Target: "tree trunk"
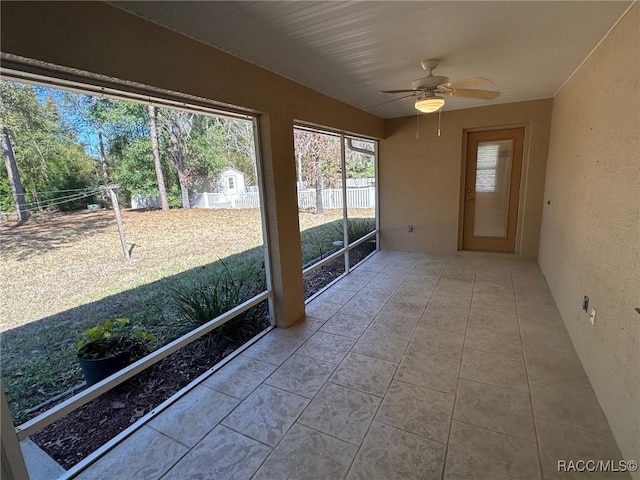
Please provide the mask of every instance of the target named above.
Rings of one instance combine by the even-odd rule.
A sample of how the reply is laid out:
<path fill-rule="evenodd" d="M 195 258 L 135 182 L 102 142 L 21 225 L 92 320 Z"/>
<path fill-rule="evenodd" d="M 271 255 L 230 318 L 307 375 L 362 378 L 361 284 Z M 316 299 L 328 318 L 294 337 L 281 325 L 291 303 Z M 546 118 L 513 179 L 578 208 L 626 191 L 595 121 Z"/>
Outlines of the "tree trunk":
<path fill-rule="evenodd" d="M 102 129 L 99 129 L 98 132 L 99 145 L 100 153 L 100 157 L 103 175 L 104 180 L 104 184 L 107 185 L 111 182 L 109 182 L 108 168 L 106 156 L 104 146 L 103 140 Z"/>
<path fill-rule="evenodd" d="M 150 133 L 154 163 L 160 198 L 161 202 L 162 212 L 169 212 L 169 206 L 167 198 L 166 188 L 162 168 L 160 157 L 158 137 L 157 131 L 156 112 L 155 106 L 149 105 L 148 107 L 150 123 Z"/>
<path fill-rule="evenodd" d="M 190 205 L 188 186 L 185 176 L 182 170 L 179 168 L 178 173 L 179 181 L 181 190 L 181 194 L 182 204 L 183 209 L 188 210 L 191 208 Z"/>
<path fill-rule="evenodd" d="M 190 204 L 188 188 L 188 180 L 185 174 L 184 169 L 184 163 L 183 158 L 182 151 L 178 142 L 176 138 L 174 141 L 174 137 L 172 134 L 172 141 L 174 144 L 174 157 L 177 170 L 179 182 L 181 190 L 182 206 L 183 209 L 187 210 L 191 209 Z"/>
<path fill-rule="evenodd" d="M 8 131 L 7 127 L 2 127 L 2 146 L 8 177 L 16 206 L 18 217 L 18 221 L 22 222 L 30 218 L 25 199 L 24 190 L 20 178 Z"/>
<path fill-rule="evenodd" d="M 98 127 L 98 138 L 99 142 L 100 158 L 102 169 L 104 185 L 108 185 L 110 183 L 109 180 L 108 167 L 107 160 L 105 152 L 102 129 L 101 127 Z M 102 190 L 99 195 L 100 199 L 104 204 L 108 205 L 111 201 L 111 200 L 106 190 Z"/>
<path fill-rule="evenodd" d="M 47 167 L 45 159 L 43 154 L 37 143 L 32 138 L 32 143 L 33 143 L 39 155 L 41 162 L 42 177 L 46 182 L 47 178 Z M 40 194 L 38 193 L 36 185 L 34 183 L 33 188 L 31 193 L 33 198 L 37 204 L 37 208 L 41 213 L 45 211 L 41 203 Z"/>
<path fill-rule="evenodd" d="M 191 209 L 188 189 L 190 180 L 185 169 L 185 155 L 181 143 L 182 139 L 188 138 L 192 126 L 189 119 L 179 112 L 169 111 L 169 116 L 167 124 L 167 128 L 172 144 L 172 157 L 177 170 L 181 191 L 183 209 L 187 210 Z"/>
<path fill-rule="evenodd" d="M 325 214 L 324 209 L 322 196 L 323 184 L 323 179 L 321 169 L 321 160 L 319 155 L 316 155 L 314 159 L 315 163 L 316 171 L 316 180 L 315 184 L 316 196 L 316 208 L 315 215 L 321 215 Z"/>
<path fill-rule="evenodd" d="M 301 190 L 305 187 L 303 187 L 302 174 L 302 155 L 298 152 L 296 152 L 295 157 L 296 157 L 297 167 L 297 175 L 298 189 Z"/>

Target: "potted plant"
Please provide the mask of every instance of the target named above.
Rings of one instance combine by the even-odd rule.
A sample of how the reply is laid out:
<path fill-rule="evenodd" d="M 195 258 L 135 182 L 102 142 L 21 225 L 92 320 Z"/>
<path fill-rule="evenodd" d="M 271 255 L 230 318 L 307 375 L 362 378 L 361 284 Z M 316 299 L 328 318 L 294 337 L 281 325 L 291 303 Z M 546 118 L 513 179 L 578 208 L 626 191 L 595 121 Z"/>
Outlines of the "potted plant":
<path fill-rule="evenodd" d="M 139 326 L 132 326 L 128 318 L 118 318 L 99 323 L 95 326 L 85 330 L 76 345 L 78 358 L 86 383 L 90 386 L 100 381 L 148 353 L 148 343 L 154 341 L 155 337 L 143 328 Z"/>

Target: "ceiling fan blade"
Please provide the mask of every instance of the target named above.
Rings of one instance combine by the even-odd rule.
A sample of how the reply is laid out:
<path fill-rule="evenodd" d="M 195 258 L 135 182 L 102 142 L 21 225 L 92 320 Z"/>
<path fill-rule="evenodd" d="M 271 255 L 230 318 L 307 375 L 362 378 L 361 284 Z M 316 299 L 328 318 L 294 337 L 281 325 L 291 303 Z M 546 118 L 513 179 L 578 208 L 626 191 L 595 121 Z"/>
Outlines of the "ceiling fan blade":
<path fill-rule="evenodd" d="M 424 91 L 422 90 L 408 89 L 403 89 L 399 90 L 395 90 L 379 91 L 379 93 L 386 94 L 405 93 L 413 92 L 414 93 L 420 93 Z"/>
<path fill-rule="evenodd" d="M 486 78 L 482 77 L 473 77 L 465 79 L 459 80 L 443 84 L 444 86 L 449 88 L 458 89 L 470 87 L 474 87 L 492 84 L 492 81 Z"/>
<path fill-rule="evenodd" d="M 417 96 L 415 95 L 417 94 L 413 93 L 411 94 L 396 98 L 377 104 L 370 107 L 368 107 L 368 109 L 372 109 L 386 104 L 401 100 L 407 98 Z"/>
<path fill-rule="evenodd" d="M 492 100 L 496 98 L 500 95 L 500 92 L 482 90 L 466 89 L 454 89 L 453 96 L 479 99 L 488 100 Z"/>

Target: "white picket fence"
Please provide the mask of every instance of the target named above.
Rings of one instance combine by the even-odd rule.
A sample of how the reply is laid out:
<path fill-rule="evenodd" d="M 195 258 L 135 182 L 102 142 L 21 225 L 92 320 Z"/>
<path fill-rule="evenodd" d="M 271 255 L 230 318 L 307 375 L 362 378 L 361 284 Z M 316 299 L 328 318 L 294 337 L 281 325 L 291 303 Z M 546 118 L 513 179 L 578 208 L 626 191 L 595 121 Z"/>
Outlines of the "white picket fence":
<path fill-rule="evenodd" d="M 195 193 L 190 204 L 194 208 L 223 209 L 244 209 L 259 208 L 259 192 L 229 194 L 225 193 L 205 193 Z M 347 208 L 375 208 L 375 187 L 365 187 L 363 188 L 347 188 Z M 343 197 L 341 189 L 322 189 L 322 198 L 324 209 L 337 209 L 343 207 Z M 315 189 L 298 190 L 298 205 L 300 209 L 316 208 L 316 193 Z"/>
<path fill-rule="evenodd" d="M 223 209 L 244 209 L 259 208 L 260 204 L 258 191 L 248 193 L 198 193 L 194 195 L 191 201 L 192 208 Z"/>

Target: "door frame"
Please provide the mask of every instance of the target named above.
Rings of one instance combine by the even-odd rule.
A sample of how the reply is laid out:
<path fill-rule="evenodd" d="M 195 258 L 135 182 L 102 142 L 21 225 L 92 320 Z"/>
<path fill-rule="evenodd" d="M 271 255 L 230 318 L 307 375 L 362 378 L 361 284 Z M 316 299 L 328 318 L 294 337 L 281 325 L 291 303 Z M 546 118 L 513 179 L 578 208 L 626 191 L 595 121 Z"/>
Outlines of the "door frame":
<path fill-rule="evenodd" d="M 528 187 L 528 178 L 530 151 L 531 125 L 528 121 L 524 123 L 518 123 L 475 127 L 463 129 L 460 155 L 460 159 L 459 200 L 458 238 L 457 251 L 463 251 L 464 203 L 467 156 L 468 138 L 468 133 L 524 128 L 522 159 L 520 178 L 520 192 L 518 200 L 515 247 L 513 253 L 507 252 L 486 252 L 484 253 L 495 255 L 520 255 L 523 241 L 525 201 Z"/>

